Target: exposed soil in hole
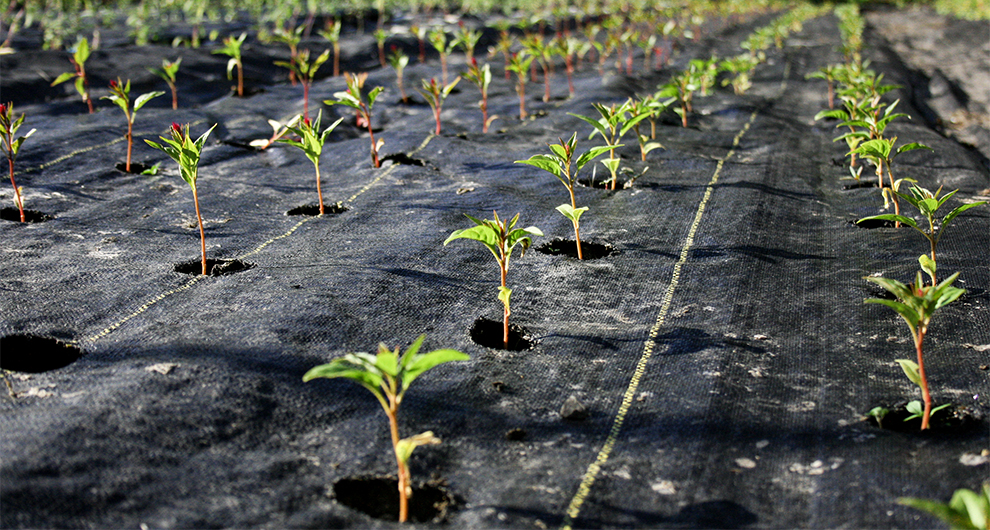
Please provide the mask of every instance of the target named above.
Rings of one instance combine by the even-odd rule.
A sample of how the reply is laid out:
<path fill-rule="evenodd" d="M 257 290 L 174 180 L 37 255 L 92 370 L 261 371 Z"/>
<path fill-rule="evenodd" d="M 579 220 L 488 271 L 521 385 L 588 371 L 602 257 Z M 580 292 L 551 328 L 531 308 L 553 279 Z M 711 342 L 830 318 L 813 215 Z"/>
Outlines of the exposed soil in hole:
<path fill-rule="evenodd" d="M 477 344 L 488 348 L 515 351 L 522 351 L 532 349 L 535 343 L 526 329 L 510 322 L 508 348 L 505 347 L 503 322 L 482 318 L 477 319 L 473 324 L 470 330 L 471 339 Z"/>
<path fill-rule="evenodd" d="M 887 220 L 872 219 L 859 222 L 856 220 L 850 220 L 849 223 L 857 227 L 866 229 L 887 228 L 895 228 L 895 222 Z"/>
<path fill-rule="evenodd" d="M 576 241 L 572 239 L 555 238 L 534 248 L 538 252 L 549 255 L 565 255 L 576 259 L 578 257 Z M 599 243 L 592 241 L 582 241 L 581 247 L 583 260 L 591 260 L 604 258 L 619 253 L 616 249 L 610 245 Z"/>
<path fill-rule="evenodd" d="M 301 206 L 288 210 L 284 215 L 291 216 L 296 216 L 300 215 L 307 216 L 319 216 L 319 206 L 315 204 Z M 341 202 L 330 204 L 324 204 L 324 215 L 334 215 L 342 213 L 348 210 Z"/>
<path fill-rule="evenodd" d="M 83 354 L 81 349 L 53 338 L 24 334 L 8 335 L 0 338 L 0 368 L 17 372 L 40 373 L 51 371 L 64 367 L 78 360 Z"/>
<path fill-rule="evenodd" d="M 398 521 L 399 503 L 397 479 L 390 477 L 351 477 L 338 480 L 333 486 L 334 498 L 340 503 L 377 519 L 392 521 Z M 444 522 L 448 515 L 448 511 L 456 505 L 455 497 L 447 490 L 444 483 L 432 481 L 413 487 L 413 494 L 409 499 L 408 511 L 409 521 L 422 523 L 431 522 L 437 523 Z"/>
<path fill-rule="evenodd" d="M 207 275 L 212 276 L 220 276 L 248 270 L 254 267 L 255 265 L 238 260 L 207 259 Z M 202 261 L 198 259 L 176 264 L 173 270 L 179 273 L 195 275 L 200 275 L 202 272 Z"/>
<path fill-rule="evenodd" d="M 382 158 L 380 162 L 390 161 L 395 164 L 417 166 L 421 167 L 425 166 L 425 161 L 421 159 L 411 157 L 407 154 L 402 152 L 388 155 Z"/>
<path fill-rule="evenodd" d="M 973 408 L 953 404 L 946 408 L 935 412 L 931 415 L 929 429 L 922 434 L 941 434 L 946 433 L 954 435 L 979 429 L 985 430 L 982 414 Z M 871 416 L 864 420 L 871 425 L 886 430 L 909 433 L 921 433 L 921 418 L 915 418 L 904 422 L 911 414 L 906 408 L 907 402 L 901 402 L 892 406 L 886 407 L 889 411 L 883 418 L 879 424 L 875 418 Z M 933 409 L 939 406 L 939 403 L 933 403 Z"/>
<path fill-rule="evenodd" d="M 611 176 L 600 176 L 602 177 L 597 177 L 593 180 L 590 178 L 577 179 L 577 183 L 583 186 L 599 189 L 604 189 L 611 190 Z M 621 176 L 617 176 L 616 190 L 626 189 L 632 185 L 632 180 L 623 179 Z"/>
<path fill-rule="evenodd" d="M 858 180 L 846 181 L 847 183 L 842 186 L 844 190 L 862 189 L 871 188 L 877 188 L 877 181 L 868 179 L 862 179 Z"/>
<path fill-rule="evenodd" d="M 115 165 L 115 167 L 118 171 L 131 174 L 141 174 L 145 171 L 150 169 L 154 166 L 145 164 L 132 161 L 130 165 L 130 169 L 128 172 L 126 169 L 126 163 L 122 162 Z"/>
<path fill-rule="evenodd" d="M 35 210 L 25 209 L 24 211 L 26 223 L 39 223 L 54 219 L 55 217 Z M 7 221 L 20 222 L 20 214 L 18 209 L 14 207 L 5 207 L 0 210 L 0 218 Z"/>

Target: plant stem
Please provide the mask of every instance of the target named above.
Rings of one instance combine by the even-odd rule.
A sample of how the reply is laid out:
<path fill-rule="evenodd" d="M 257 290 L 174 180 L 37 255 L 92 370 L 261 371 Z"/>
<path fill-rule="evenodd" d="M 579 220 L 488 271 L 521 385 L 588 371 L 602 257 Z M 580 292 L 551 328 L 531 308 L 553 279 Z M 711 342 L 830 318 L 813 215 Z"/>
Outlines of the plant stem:
<path fill-rule="evenodd" d="M 579 222 L 575 219 L 573 223 L 574 227 L 577 254 L 579 260 L 583 260 L 582 249 L 580 237 L 579 232 Z M 567 187 L 570 194 L 572 208 L 576 209 L 576 203 L 574 194 L 573 187 Z"/>
<path fill-rule="evenodd" d="M 131 160 L 132 154 L 132 133 L 133 123 L 132 119 L 128 119 L 128 128 L 126 136 L 127 146 L 126 158 L 125 165 L 125 172 L 130 173 Z"/>
<path fill-rule="evenodd" d="M 324 214 L 324 204 L 321 189 L 320 179 L 321 181 L 319 165 L 318 160 L 315 164 L 317 187 L 318 192 L 319 208 L 319 214 L 322 215 Z"/>
<path fill-rule="evenodd" d="M 304 111 L 303 115 L 305 120 L 309 119 L 308 109 L 309 107 L 308 100 L 309 102 L 309 95 L 310 83 L 305 80 L 301 80 L 303 86 L 304 96 Z"/>
<path fill-rule="evenodd" d="M 924 412 L 922 418 L 921 430 L 927 430 L 929 426 L 932 403 L 925 371 L 923 357 L 923 350 L 922 346 L 925 334 L 925 331 L 922 327 L 915 335 L 915 343 L 917 354 L 919 378 L 920 378 L 924 404 Z"/>
<path fill-rule="evenodd" d="M 175 84 L 171 83 L 170 82 L 170 86 L 172 94 L 172 106 L 173 110 L 178 110 L 177 88 Z"/>
<path fill-rule="evenodd" d="M 12 157 L 8 156 L 10 178 L 14 189 L 15 195 L 15 199 L 19 210 L 20 218 L 20 222 L 26 222 L 25 214 L 23 208 L 22 200 L 14 178 L 14 161 Z"/>
<path fill-rule="evenodd" d="M 243 67 L 239 62 L 237 65 L 237 77 L 238 75 L 237 93 L 238 97 L 243 97 Z"/>
<path fill-rule="evenodd" d="M 504 349 L 508 349 L 509 345 L 509 320 L 510 312 L 509 305 L 505 303 L 503 321 L 503 341 Z M 507 268 L 504 249 L 501 251 L 502 257 L 499 263 L 500 267 L 501 281 L 501 285 L 503 289 L 506 287 Z"/>
<path fill-rule="evenodd" d="M 397 467 L 397 476 L 399 496 L 399 516 L 398 521 L 401 523 L 406 522 L 408 518 L 408 505 L 407 490 L 409 487 L 409 475 L 408 468 L 401 459 L 398 452 L 399 436 L 397 420 L 397 414 L 398 404 L 390 396 L 388 409 L 386 410 L 389 422 L 391 438 L 396 457 Z"/>
<path fill-rule="evenodd" d="M 194 202 L 201 239 L 202 272 L 202 275 L 207 275 L 207 262 L 206 257 L 205 234 L 199 206 L 198 195 L 196 188 L 193 187 Z"/>

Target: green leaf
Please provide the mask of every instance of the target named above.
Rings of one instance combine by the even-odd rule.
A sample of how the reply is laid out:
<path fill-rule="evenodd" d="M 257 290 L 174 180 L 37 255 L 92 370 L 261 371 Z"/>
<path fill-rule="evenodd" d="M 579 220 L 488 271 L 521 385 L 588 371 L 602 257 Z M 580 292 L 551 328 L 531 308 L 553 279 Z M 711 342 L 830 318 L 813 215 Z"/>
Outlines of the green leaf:
<path fill-rule="evenodd" d="M 965 204 L 955 209 L 946 216 L 942 221 L 942 229 L 952 221 L 956 216 L 965 211 L 971 208 L 982 205 L 987 204 L 987 201 L 974 202 L 976 203 Z"/>
<path fill-rule="evenodd" d="M 548 172 L 560 179 L 564 177 L 560 161 L 557 160 L 547 155 L 538 154 L 533 156 L 526 160 L 517 160 L 515 163 L 527 164 L 538 168 Z"/>
<path fill-rule="evenodd" d="M 914 143 L 910 143 L 902 146 L 897 149 L 897 154 L 900 154 L 902 152 L 920 149 L 924 149 L 933 150 L 932 148 L 926 145 L 915 142 Z"/>
<path fill-rule="evenodd" d="M 902 497 L 897 500 L 898 504 L 911 507 L 927 513 L 936 517 L 947 523 L 954 530 L 958 529 L 977 530 L 985 530 L 986 527 L 980 527 L 976 526 L 963 514 L 956 511 L 947 504 L 925 499 Z"/>
<path fill-rule="evenodd" d="M 955 491 L 949 505 L 952 509 L 961 514 L 967 514 L 970 523 L 976 528 L 985 529 L 990 523 L 990 486 L 984 484 L 983 495 L 967 489 L 960 489 Z"/>
<path fill-rule="evenodd" d="M 400 440 L 395 447 L 395 453 L 397 458 L 405 465 L 411 457 L 412 454 L 417 447 L 425 445 L 433 445 L 440 444 L 441 440 L 434 435 L 431 431 L 429 431 Z"/>
<path fill-rule="evenodd" d="M 921 379 L 918 364 L 911 360 L 905 359 L 896 359 L 895 362 L 897 362 L 907 377 L 916 385 L 920 387 L 921 385 Z"/>
<path fill-rule="evenodd" d="M 238 61 L 236 58 L 232 58 L 228 61 L 226 71 L 228 80 L 231 80 L 233 77 L 233 72 L 234 68 L 238 65 Z"/>
<path fill-rule="evenodd" d="M 442 243 L 446 246 L 450 242 L 457 239 L 471 239 L 481 242 L 492 250 L 497 253 L 498 249 L 498 240 L 497 235 L 493 229 L 484 225 L 480 225 L 466 229 L 456 230 Z"/>
<path fill-rule="evenodd" d="M 368 370 L 359 364 L 352 362 L 349 358 L 353 354 L 349 354 L 343 358 L 336 359 L 330 363 L 311 368 L 303 377 L 303 381 L 307 382 L 317 378 L 342 378 L 349 379 L 363 386 L 374 394 L 381 402 L 382 396 L 380 387 L 383 380 L 382 376 Z"/>
<path fill-rule="evenodd" d="M 378 353 L 375 357 L 375 367 L 385 375 L 395 378 L 398 377 L 399 368 L 398 361 L 398 357 L 395 352 L 388 349 L 384 344 L 380 344 Z"/>
<path fill-rule="evenodd" d="M 574 208 L 569 204 L 564 203 L 556 207 L 557 212 L 558 211 L 573 222 L 578 224 L 580 216 L 590 208 L 586 207 Z"/>
<path fill-rule="evenodd" d="M 937 267 L 936 262 L 930 258 L 927 254 L 923 254 L 919 256 L 918 260 L 922 270 L 932 278 L 936 278 L 936 273 Z"/>
<path fill-rule="evenodd" d="M 599 133 L 608 141 L 609 130 L 608 130 L 607 126 L 599 121 L 589 117 L 572 113 L 567 113 L 570 115 L 578 118 L 588 123 L 594 127 L 598 133 Z M 588 137 L 590 138 L 594 136 L 594 133 Z"/>
<path fill-rule="evenodd" d="M 424 372 L 438 365 L 449 362 L 456 361 L 465 361 L 470 360 L 469 355 L 454 349 L 437 349 L 422 355 L 415 356 L 403 372 L 402 376 L 403 388 L 408 388 L 411 383 L 420 375 Z"/>
<path fill-rule="evenodd" d="M 376 100 L 380 93 L 384 90 L 384 86 L 378 86 L 371 90 L 368 96 L 369 101 L 368 106 L 369 108 L 373 106 Z"/>
<path fill-rule="evenodd" d="M 143 94 L 136 99 L 134 105 L 134 111 L 140 110 L 147 102 L 154 98 L 166 94 L 162 91 L 154 91 L 147 93 Z"/>
<path fill-rule="evenodd" d="M 600 146 L 592 148 L 580 155 L 576 163 L 577 172 L 579 171 L 589 162 L 613 148 L 610 146 Z"/>
<path fill-rule="evenodd" d="M 55 86 L 76 77 L 76 74 L 73 72 L 66 72 L 61 74 L 52 82 L 50 86 Z"/>
<path fill-rule="evenodd" d="M 512 290 L 506 287 L 499 286 L 498 291 L 498 298 L 503 304 L 507 311 L 510 306 L 510 298 Z"/>
<path fill-rule="evenodd" d="M 870 216 L 862 218 L 856 221 L 857 225 L 865 221 L 878 220 L 883 220 L 902 223 L 912 227 L 918 227 L 917 222 L 913 219 L 905 216 L 893 214 L 882 214 L 880 215 Z"/>

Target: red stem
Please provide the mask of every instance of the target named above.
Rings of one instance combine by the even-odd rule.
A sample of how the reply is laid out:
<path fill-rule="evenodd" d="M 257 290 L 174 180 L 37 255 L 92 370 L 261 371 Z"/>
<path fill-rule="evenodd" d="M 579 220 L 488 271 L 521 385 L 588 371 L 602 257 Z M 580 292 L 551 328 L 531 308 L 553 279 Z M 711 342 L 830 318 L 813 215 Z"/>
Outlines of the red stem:
<path fill-rule="evenodd" d="M 12 156 L 8 156 L 9 167 L 10 177 L 15 194 L 15 198 L 19 209 L 20 219 L 21 223 L 26 222 L 25 214 L 23 209 L 22 200 L 18 189 L 15 182 L 14 175 L 14 161 Z"/>
<path fill-rule="evenodd" d="M 916 338 L 916 346 L 919 374 L 924 403 L 924 412 L 922 418 L 921 430 L 927 430 L 929 426 L 932 403 L 925 371 L 924 365 L 922 345 L 925 333 L 925 329 L 919 329 Z"/>
<path fill-rule="evenodd" d="M 198 194 L 195 188 L 193 188 L 194 200 L 195 207 L 201 238 L 202 273 L 202 275 L 207 275 L 207 262 L 206 257 L 205 234 L 199 206 Z"/>

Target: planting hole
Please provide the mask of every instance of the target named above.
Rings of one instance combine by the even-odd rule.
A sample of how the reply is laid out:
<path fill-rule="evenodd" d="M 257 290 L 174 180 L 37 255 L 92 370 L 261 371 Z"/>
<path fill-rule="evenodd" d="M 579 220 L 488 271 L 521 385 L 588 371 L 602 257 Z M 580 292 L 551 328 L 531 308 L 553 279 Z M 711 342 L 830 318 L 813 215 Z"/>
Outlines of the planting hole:
<path fill-rule="evenodd" d="M 405 153 L 400 153 L 389 154 L 381 159 L 382 162 L 390 161 L 394 164 L 401 165 L 408 165 L 421 167 L 425 166 L 425 161 L 421 159 L 411 157 Z"/>
<path fill-rule="evenodd" d="M 82 356 L 83 352 L 79 348 L 53 338 L 24 334 L 18 334 L 0 337 L 0 368 L 17 372 L 40 373 L 51 371 L 64 367 L 74 362 Z"/>
<path fill-rule="evenodd" d="M 611 190 L 611 176 L 605 175 L 593 179 L 589 178 L 578 179 L 577 182 L 582 186 L 594 188 Z M 621 176 L 617 176 L 616 190 L 625 189 L 632 186 L 632 181 L 623 179 Z"/>
<path fill-rule="evenodd" d="M 877 188 L 877 181 L 868 179 L 861 179 L 859 180 L 855 180 L 843 186 L 843 190 L 863 189 L 870 188 Z"/>
<path fill-rule="evenodd" d="M 896 224 L 892 221 L 886 220 L 873 219 L 858 222 L 854 220 L 848 221 L 852 224 L 858 227 L 866 229 L 887 228 L 894 228 Z"/>
<path fill-rule="evenodd" d="M 238 260 L 207 259 L 207 275 L 212 276 L 220 276 L 243 271 L 253 268 L 253 264 L 248 263 Z M 176 264 L 173 270 L 179 273 L 194 275 L 200 275 L 202 272 L 202 260 L 193 260 Z"/>
<path fill-rule="evenodd" d="M 364 513 L 374 518 L 389 521 L 397 521 L 399 512 L 398 480 L 390 477 L 355 477 L 339 479 L 333 486 L 334 497 L 339 503 Z M 455 503 L 455 499 L 442 484 L 432 482 L 413 487 L 413 494 L 408 500 L 408 516 L 410 521 L 423 523 L 428 522 L 442 522 L 446 519 L 448 511 Z"/>
<path fill-rule="evenodd" d="M 980 413 L 970 407 L 959 406 L 954 404 L 932 413 L 928 432 L 937 433 L 951 433 L 955 434 L 980 428 L 985 430 Z M 876 427 L 886 430 L 908 433 L 921 433 L 921 418 L 915 418 L 904 422 L 911 414 L 906 408 L 907 402 L 902 402 L 890 407 L 887 413 L 878 424 L 874 416 L 868 416 L 865 421 Z M 933 409 L 939 406 L 938 402 L 933 404 Z"/>
<path fill-rule="evenodd" d="M 291 209 L 284 214 L 288 216 L 296 216 L 300 215 L 307 216 L 319 216 L 319 207 L 316 203 L 309 205 L 304 205 Z M 349 209 L 339 202 L 334 204 L 324 205 L 324 215 L 334 215 L 342 213 Z"/>
<path fill-rule="evenodd" d="M 127 164 L 122 162 L 115 165 L 115 167 L 118 171 L 131 174 L 141 174 L 145 171 L 151 169 L 153 166 L 135 162 L 131 162 L 129 171 L 125 170 Z"/>
<path fill-rule="evenodd" d="M 26 224 L 27 223 L 39 223 L 54 219 L 54 217 L 35 210 L 24 210 Z M 7 221 L 20 222 L 20 214 L 18 209 L 14 207 L 5 207 L 0 210 L 0 218 Z"/>
<path fill-rule="evenodd" d="M 471 327 L 470 332 L 471 339 L 477 344 L 491 349 L 503 349 L 511 351 L 522 351 L 532 349 L 535 344 L 527 331 L 520 326 L 510 323 L 508 348 L 505 347 L 503 322 L 482 318 L 478 318 Z"/>
<path fill-rule="evenodd" d="M 555 238 L 534 248 L 536 251 L 548 255 L 563 255 L 574 258 L 578 258 L 577 251 L 577 246 L 575 240 L 559 238 Z M 582 256 L 584 260 L 589 260 L 600 259 L 618 253 L 616 249 L 610 245 L 588 241 L 582 241 Z"/>

